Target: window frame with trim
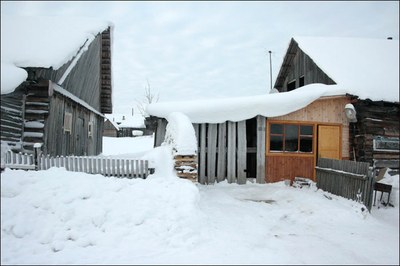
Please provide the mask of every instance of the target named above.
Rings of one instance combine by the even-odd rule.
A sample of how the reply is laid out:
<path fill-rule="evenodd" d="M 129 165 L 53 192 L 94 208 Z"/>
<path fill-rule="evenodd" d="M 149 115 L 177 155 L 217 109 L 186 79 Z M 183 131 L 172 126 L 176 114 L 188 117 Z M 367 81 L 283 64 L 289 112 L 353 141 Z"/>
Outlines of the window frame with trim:
<path fill-rule="evenodd" d="M 281 121 L 272 121 L 267 123 L 268 129 L 268 145 L 267 154 L 292 154 L 297 155 L 301 154 L 308 155 L 313 155 L 315 152 L 315 124 L 311 123 L 293 122 L 289 123 Z"/>

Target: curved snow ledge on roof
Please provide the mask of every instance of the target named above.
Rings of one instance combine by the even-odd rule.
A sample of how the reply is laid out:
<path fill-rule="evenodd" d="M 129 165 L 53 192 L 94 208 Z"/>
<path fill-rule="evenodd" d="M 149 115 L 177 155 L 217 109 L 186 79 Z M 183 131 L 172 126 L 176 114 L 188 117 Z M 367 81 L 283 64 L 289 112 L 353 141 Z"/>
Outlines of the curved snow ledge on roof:
<path fill-rule="evenodd" d="M 27 78 L 22 75 L 16 77 L 10 74 L 16 72 L 22 73 L 22 67 L 40 67 L 57 69 L 77 55 L 78 52 L 87 39 L 87 45 L 91 43 L 95 38 L 95 36 L 105 30 L 109 27 L 113 28 L 113 24 L 107 21 L 78 17 L 45 17 L 1 16 L 1 23 L 1 92 L 2 94 L 11 92 L 21 83 Z M 9 67 L 3 68 L 3 64 Z"/>
<path fill-rule="evenodd" d="M 188 117 L 185 114 L 177 112 L 172 112 L 167 116 L 168 123 L 166 128 L 166 132 L 165 139 L 163 144 L 172 146 L 175 155 L 197 155 L 197 141 L 194 129 L 192 124 Z"/>
<path fill-rule="evenodd" d="M 17 67 L 16 68 L 14 64 L 10 63 L 5 63 L 1 62 L 1 94 L 6 94 L 11 92 L 20 84 L 26 79 L 28 75 L 26 71 L 23 69 Z"/>
<path fill-rule="evenodd" d="M 338 85 L 311 84 L 289 92 L 260 95 L 254 96 L 219 99 L 191 101 L 174 102 L 156 103 L 148 105 L 147 111 L 150 115 L 158 117 L 167 118 L 170 113 L 175 112 L 181 112 L 188 116 L 192 123 L 222 123 L 226 121 L 240 121 L 252 118 L 258 115 L 269 117 L 273 117 L 285 115 L 305 107 L 319 98 L 325 96 L 346 95 L 348 91 Z"/>

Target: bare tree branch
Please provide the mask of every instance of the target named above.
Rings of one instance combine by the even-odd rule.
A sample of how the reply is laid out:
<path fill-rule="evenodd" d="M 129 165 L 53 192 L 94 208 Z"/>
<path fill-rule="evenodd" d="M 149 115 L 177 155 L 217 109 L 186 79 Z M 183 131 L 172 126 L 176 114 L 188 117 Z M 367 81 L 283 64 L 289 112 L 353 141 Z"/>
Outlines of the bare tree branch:
<path fill-rule="evenodd" d="M 152 103 L 158 102 L 159 98 L 159 93 L 153 93 L 150 84 L 149 80 L 147 80 L 147 86 L 145 86 L 144 99 L 140 100 L 136 100 L 137 104 L 137 108 L 142 115 L 146 117 L 148 115 L 146 112 L 146 106 Z"/>

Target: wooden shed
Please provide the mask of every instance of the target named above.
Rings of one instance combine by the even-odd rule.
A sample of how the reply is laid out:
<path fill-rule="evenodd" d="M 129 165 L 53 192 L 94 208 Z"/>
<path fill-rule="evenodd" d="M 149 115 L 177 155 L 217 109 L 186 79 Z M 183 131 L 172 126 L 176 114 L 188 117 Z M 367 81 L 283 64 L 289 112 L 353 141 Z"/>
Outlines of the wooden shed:
<path fill-rule="evenodd" d="M 106 118 L 104 123 L 103 132 L 103 136 L 110 137 L 117 137 L 118 135 L 118 130 L 119 130 L 118 126 L 115 122 L 108 118 Z"/>
<path fill-rule="evenodd" d="M 27 71 L 27 77 L 10 92 L 4 94 L 2 86 L 1 105 L 1 141 L 16 151 L 32 152 L 34 143 L 42 143 L 42 153 L 52 155 L 96 155 L 102 152 L 102 142 L 104 119 L 104 114 L 112 112 L 111 61 L 111 50 L 112 24 L 105 22 L 83 21 L 82 26 L 74 27 L 80 21 L 72 21 L 60 19 L 48 20 L 41 18 L 36 19 L 28 18 L 9 18 L 5 21 L 4 30 L 9 31 L 16 35 L 32 36 L 24 43 L 26 51 L 32 51 L 32 54 L 24 53 L 27 58 L 26 63 L 15 62 L 13 66 Z M 64 42 L 76 40 L 76 36 L 81 29 L 86 34 L 88 25 L 93 26 L 91 35 L 82 39 L 80 43 L 69 52 L 62 49 Z M 67 60 L 60 63 L 60 67 L 53 67 L 46 58 L 37 58 L 39 54 L 47 53 L 51 55 L 52 51 L 58 53 L 62 51 L 68 53 L 63 55 Z M 56 33 L 53 29 L 57 28 L 66 30 L 65 34 L 56 41 L 50 43 L 48 39 L 55 39 L 53 35 L 42 36 L 40 30 Z M 34 36 L 24 33 L 36 24 L 37 28 Z M 54 45 L 58 45 L 59 51 L 48 48 Z M 11 36 L 9 42 L 17 40 Z M 75 54 L 69 59 L 68 54 Z M 35 46 L 32 50 L 28 45 Z"/>
<path fill-rule="evenodd" d="M 360 45 L 371 40 L 361 40 L 356 41 L 345 39 L 334 40 L 306 39 L 302 44 L 307 48 L 307 43 L 315 46 L 319 53 L 313 54 L 311 49 L 304 51 L 294 39 L 291 39 L 274 87 L 280 92 L 260 96 L 180 103 L 158 103 L 150 105 L 147 110 L 157 122 L 155 138 L 155 146 L 159 146 L 163 141 L 167 122 L 165 118 L 170 112 L 181 112 L 187 115 L 193 123 L 198 143 L 198 178 L 200 183 L 209 184 L 226 180 L 231 183 L 243 184 L 250 180 L 257 183 L 274 182 L 301 177 L 309 178 L 315 181 L 315 168 L 318 158 L 330 158 L 348 160 L 366 161 L 376 167 L 389 166 L 398 170 L 399 114 L 398 84 L 398 70 L 395 77 L 388 75 L 371 77 L 367 82 L 356 75 L 349 74 L 353 69 L 354 64 L 363 64 L 362 72 L 371 73 L 382 73 L 387 67 L 396 69 L 396 59 L 398 68 L 398 42 L 388 44 L 389 40 L 372 41 L 374 47 L 382 45 L 380 51 L 389 52 L 389 58 L 381 54 L 373 58 L 367 65 L 359 54 L 368 57 L 370 45 Z M 323 63 L 319 56 L 322 51 L 325 60 L 330 60 L 351 78 L 349 81 Z M 324 50 L 333 46 L 344 52 L 345 48 L 350 50 L 344 58 Z M 393 80 L 393 84 L 388 84 L 383 95 L 378 91 L 376 83 L 386 84 L 385 79 Z M 356 118 L 346 115 L 346 110 L 352 106 L 357 113 Z M 359 61 L 351 63 L 351 54 L 357 55 Z M 353 53 L 355 48 L 359 53 Z M 385 60 L 379 64 L 378 60 Z"/>

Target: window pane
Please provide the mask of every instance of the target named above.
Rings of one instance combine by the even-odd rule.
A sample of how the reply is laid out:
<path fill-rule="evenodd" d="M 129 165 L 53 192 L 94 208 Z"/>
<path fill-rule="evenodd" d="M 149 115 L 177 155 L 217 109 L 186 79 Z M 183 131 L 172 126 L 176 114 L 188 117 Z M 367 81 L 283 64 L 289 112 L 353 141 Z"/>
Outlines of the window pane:
<path fill-rule="evenodd" d="M 295 80 L 287 84 L 287 90 L 288 92 L 293 90 L 296 89 L 296 81 Z"/>
<path fill-rule="evenodd" d="M 270 136 L 270 151 L 283 151 L 283 137 L 281 136 Z"/>
<path fill-rule="evenodd" d="M 297 125 L 285 125 L 285 151 L 298 151 L 298 134 L 299 126 Z"/>
<path fill-rule="evenodd" d="M 271 124 L 270 127 L 271 134 L 283 134 L 283 125 L 279 124 Z"/>
<path fill-rule="evenodd" d="M 303 152 L 312 152 L 312 138 L 308 137 L 301 137 L 300 142 L 300 151 Z"/>
<path fill-rule="evenodd" d="M 301 126 L 300 129 L 300 134 L 303 135 L 313 135 L 313 126 Z"/>

